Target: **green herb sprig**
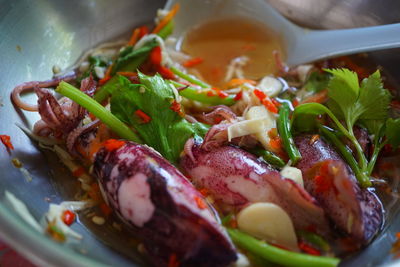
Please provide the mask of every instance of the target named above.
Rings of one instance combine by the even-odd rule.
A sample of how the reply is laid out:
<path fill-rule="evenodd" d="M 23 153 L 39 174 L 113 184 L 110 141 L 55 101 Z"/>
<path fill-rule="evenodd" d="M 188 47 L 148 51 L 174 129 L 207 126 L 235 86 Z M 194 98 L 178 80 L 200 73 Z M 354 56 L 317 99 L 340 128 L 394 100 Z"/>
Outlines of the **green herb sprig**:
<path fill-rule="evenodd" d="M 329 116 L 340 133 L 350 141 L 354 147 L 357 158 L 357 164 L 354 164 L 354 158 L 348 158 L 353 156 L 346 153 L 340 141 L 327 129 L 323 128 L 323 133 L 330 138 L 341 151 L 346 154 L 347 160 L 355 173 L 358 180 L 362 187 L 366 187 L 371 186 L 370 177 L 377 159 L 378 154 L 385 144 L 390 144 L 397 148 L 400 143 L 400 119 L 394 119 L 388 118 L 388 113 L 391 97 L 389 92 L 384 89 L 379 70 L 363 80 L 360 84 L 356 73 L 346 69 L 324 69 L 333 76 L 328 85 L 328 92 L 330 99 L 328 103 L 328 107 L 318 103 L 308 103 L 300 105 L 294 110 L 291 120 L 292 124 L 299 118 L 305 115 L 320 115 L 325 114 Z M 360 125 L 365 126 L 373 138 L 375 146 L 370 160 L 365 156 L 364 152 L 353 131 L 354 125 Z"/>

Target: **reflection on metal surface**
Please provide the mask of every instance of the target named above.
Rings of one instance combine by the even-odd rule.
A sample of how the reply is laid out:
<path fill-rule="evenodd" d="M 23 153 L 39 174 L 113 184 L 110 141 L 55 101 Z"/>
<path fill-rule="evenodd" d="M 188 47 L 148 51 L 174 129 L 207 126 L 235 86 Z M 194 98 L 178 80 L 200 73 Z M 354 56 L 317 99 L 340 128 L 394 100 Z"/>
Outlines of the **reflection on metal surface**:
<path fill-rule="evenodd" d="M 295 22 L 307 27 L 314 28 L 327 28 L 331 29 L 360 27 L 400 22 L 400 2 L 395 0 L 373 1 L 375 0 L 266 0 L 276 8 L 284 15 Z"/>
<path fill-rule="evenodd" d="M 78 186 L 65 169 L 55 158 L 53 154 L 43 153 L 25 135 L 14 123 L 21 123 L 28 127 L 32 127 L 32 123 L 37 120 L 38 114 L 16 110 L 9 99 L 11 90 L 19 83 L 32 80 L 44 80 L 52 77 L 52 66 L 57 65 L 63 69 L 71 65 L 87 49 L 97 44 L 117 37 L 128 32 L 137 25 L 151 22 L 158 7 L 163 6 L 163 1 L 151 0 L 122 0 L 114 2 L 106 0 L 82 0 L 62 1 L 44 0 L 32 1 L 26 0 L 14 1 L 0 0 L 0 51 L 2 55 L 0 62 L 0 99 L 4 105 L 0 107 L 0 134 L 9 134 L 16 149 L 11 156 L 0 146 L 0 201 L 6 188 L 26 203 L 34 216 L 39 220 L 48 207 L 48 201 L 57 203 L 64 199 L 72 200 Z M 101 228 L 94 226 L 89 219 L 81 216 L 82 225 L 77 224 L 73 227 L 85 236 L 82 243 L 73 243 L 65 247 L 56 244 L 45 236 L 29 234 L 30 228 L 23 225 L 0 204 L 0 236 L 39 265 L 60 266 L 60 263 L 72 265 L 100 266 L 100 263 L 111 265 L 126 266 L 137 260 L 136 249 L 127 245 L 129 235 L 117 234 L 112 226 L 106 225 Z M 17 157 L 34 178 L 31 182 L 27 182 L 21 173 L 10 163 L 13 157 Z M 27 95 L 23 98 L 31 102 L 36 101 L 36 96 Z M 112 251 L 109 246 L 118 249 Z"/>

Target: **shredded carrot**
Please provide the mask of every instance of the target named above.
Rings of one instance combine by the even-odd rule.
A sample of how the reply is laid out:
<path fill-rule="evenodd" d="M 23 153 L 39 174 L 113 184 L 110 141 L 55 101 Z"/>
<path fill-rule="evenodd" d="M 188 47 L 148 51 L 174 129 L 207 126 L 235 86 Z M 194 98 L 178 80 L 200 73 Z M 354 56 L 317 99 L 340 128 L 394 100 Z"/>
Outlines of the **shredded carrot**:
<path fill-rule="evenodd" d="M 281 103 L 274 98 L 270 98 L 271 102 L 277 107 L 280 107 L 281 105 Z"/>
<path fill-rule="evenodd" d="M 237 101 L 241 99 L 242 99 L 243 95 L 243 91 L 241 91 L 235 95 L 234 100 Z"/>
<path fill-rule="evenodd" d="M 215 91 L 215 94 L 221 98 L 225 98 L 229 96 L 228 94 L 218 88 L 214 87 L 215 88 L 210 88 Z"/>
<path fill-rule="evenodd" d="M 72 172 L 74 173 L 72 173 L 74 177 L 78 177 L 77 178 L 81 176 L 85 173 L 85 169 L 81 166 L 77 168 Z"/>
<path fill-rule="evenodd" d="M 299 104 L 299 102 L 295 97 L 292 101 L 292 103 L 293 107 L 297 107 Z"/>
<path fill-rule="evenodd" d="M 179 267 L 180 264 L 177 259 L 177 255 L 174 253 L 170 255 L 169 258 L 168 263 L 168 267 Z"/>
<path fill-rule="evenodd" d="M 268 135 L 270 138 L 274 138 L 278 137 L 278 133 L 277 128 L 273 128 L 268 131 Z"/>
<path fill-rule="evenodd" d="M 299 248 L 304 252 L 308 254 L 316 256 L 320 256 L 321 254 L 321 252 L 316 249 L 312 247 L 306 243 L 302 241 L 301 240 L 298 244 Z"/>
<path fill-rule="evenodd" d="M 253 91 L 257 98 L 261 101 L 263 101 L 267 96 L 266 97 L 265 93 L 258 89 L 256 89 Z"/>
<path fill-rule="evenodd" d="M 252 85 L 256 85 L 256 81 L 248 79 L 244 79 L 234 78 L 235 79 L 231 79 L 226 85 L 226 87 L 231 88 L 236 87 L 245 83 L 248 83 Z"/>
<path fill-rule="evenodd" d="M 175 79 L 175 75 L 171 70 L 166 67 L 162 66 L 159 66 L 157 70 L 160 75 L 165 79 L 171 79 L 169 80 Z"/>
<path fill-rule="evenodd" d="M 135 29 L 134 29 L 129 41 L 127 45 L 131 46 L 135 45 L 139 38 L 140 30 L 141 29 L 137 28 Z"/>
<path fill-rule="evenodd" d="M 107 81 L 111 79 L 111 72 L 113 65 L 112 63 L 107 69 L 105 73 L 104 78 L 103 77 L 100 81 L 99 79 L 99 85 L 102 85 L 106 83 Z"/>
<path fill-rule="evenodd" d="M 118 149 L 125 145 L 126 142 L 121 140 L 113 139 L 109 139 L 104 142 L 104 147 L 109 151 L 113 151 Z"/>
<path fill-rule="evenodd" d="M 14 148 L 13 144 L 12 144 L 10 136 L 6 135 L 0 135 L 0 139 L 3 144 L 7 149 L 8 150 L 13 150 Z"/>
<path fill-rule="evenodd" d="M 151 50 L 149 57 L 151 63 L 157 66 L 157 67 L 161 65 L 162 58 L 161 47 L 159 46 L 157 46 Z"/>
<path fill-rule="evenodd" d="M 278 151 L 282 149 L 282 139 L 280 137 L 276 137 L 271 139 L 270 140 L 269 144 L 274 151 Z"/>
<path fill-rule="evenodd" d="M 188 68 L 193 67 L 197 65 L 202 63 L 203 61 L 203 59 L 199 57 L 195 57 L 195 58 L 190 59 L 184 62 L 183 65 L 183 66 Z"/>
<path fill-rule="evenodd" d="M 328 91 L 325 89 L 303 100 L 300 104 L 309 103 L 323 103 L 327 101 L 328 99 Z"/>
<path fill-rule="evenodd" d="M 137 116 L 141 118 L 143 123 L 147 123 L 151 121 L 151 117 L 149 116 L 141 110 L 139 109 L 135 111 L 135 113 Z"/>
<path fill-rule="evenodd" d="M 267 97 L 263 101 L 262 99 L 262 103 L 270 112 L 274 113 L 278 113 L 278 109 L 271 100 L 271 99 Z"/>
<path fill-rule="evenodd" d="M 197 205 L 199 209 L 205 209 L 207 207 L 204 201 L 199 197 L 195 196 L 195 200 Z"/>
<path fill-rule="evenodd" d="M 265 93 L 258 89 L 255 89 L 253 92 L 255 95 L 269 111 L 273 113 L 278 113 L 278 109 L 276 105 L 274 103 Z"/>
<path fill-rule="evenodd" d="M 155 28 L 152 33 L 157 33 L 169 23 L 173 18 L 179 10 L 180 6 L 179 4 L 175 4 L 165 17 L 162 19 L 161 20 Z"/>
<path fill-rule="evenodd" d="M 104 202 L 102 202 L 99 206 L 104 216 L 107 217 L 112 213 L 112 209 Z"/>

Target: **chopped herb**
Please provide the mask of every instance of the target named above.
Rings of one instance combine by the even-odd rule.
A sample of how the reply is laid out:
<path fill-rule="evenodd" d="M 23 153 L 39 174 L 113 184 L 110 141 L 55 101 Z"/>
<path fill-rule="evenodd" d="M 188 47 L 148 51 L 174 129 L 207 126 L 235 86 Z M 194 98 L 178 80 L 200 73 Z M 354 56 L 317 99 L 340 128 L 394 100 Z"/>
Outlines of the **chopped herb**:
<path fill-rule="evenodd" d="M 145 45 L 137 49 L 134 49 L 134 46 L 128 46 L 120 52 L 120 54 L 114 64 L 111 74 L 112 75 L 119 71 L 136 71 L 139 66 L 147 59 L 152 49 L 159 45 L 157 41 L 154 39 L 145 44 Z"/>
<path fill-rule="evenodd" d="M 114 115 L 95 100 L 78 89 L 71 85 L 63 81 L 62 80 L 55 91 L 69 98 L 87 110 L 109 127 L 113 131 L 117 134 L 122 138 L 136 142 L 141 144 L 141 140 L 139 136 L 137 136 L 135 132 L 122 122 Z"/>
<path fill-rule="evenodd" d="M 90 56 L 88 59 L 89 63 L 89 67 L 88 68 L 81 76 L 78 80 L 79 82 L 84 79 L 92 75 L 97 79 L 101 78 L 99 77 L 98 77 L 95 71 L 94 72 L 95 67 L 101 67 L 106 68 L 108 64 L 106 60 L 105 60 L 100 56 Z"/>
<path fill-rule="evenodd" d="M 330 98 L 329 109 L 324 105 L 316 103 L 309 103 L 300 105 L 294 109 L 292 120 L 293 125 L 298 118 L 304 115 L 318 115 L 327 114 L 335 124 L 337 128 L 354 146 L 358 161 L 358 165 L 356 169 L 351 158 L 348 154 L 347 161 L 351 166 L 354 171 L 361 186 L 366 187 L 371 185 L 369 178 L 375 164 L 377 156 L 384 143 L 379 141 L 383 136 L 383 128 L 387 121 L 390 102 L 390 94 L 383 86 L 379 71 L 377 71 L 364 80 L 359 84 L 357 74 L 347 69 L 325 70 L 333 75 L 328 85 L 328 93 Z M 353 128 L 357 123 L 366 126 L 370 133 L 375 136 L 375 145 L 372 158 L 368 161 L 358 141 L 353 132 Z M 398 123 L 393 120 L 388 120 L 389 127 L 391 131 L 385 133 L 388 139 L 395 140 L 398 138 L 393 132 L 396 128 Z M 345 124 L 342 124 L 339 119 L 343 120 Z M 324 132 L 329 135 L 329 131 Z M 338 143 L 336 147 L 340 147 Z"/>
<path fill-rule="evenodd" d="M 187 140 L 194 136 L 203 136 L 208 129 L 207 127 L 200 123 L 189 123 L 176 112 L 171 109 L 171 104 L 175 98 L 173 91 L 169 83 L 164 80 L 158 75 L 152 77 L 139 73 L 139 77 L 141 84 L 132 84 L 124 77 L 120 78 L 121 85 L 113 93 L 111 99 L 111 110 L 114 115 L 137 130 L 144 142 L 158 151 L 167 159 L 176 163 L 182 150 Z"/>
<path fill-rule="evenodd" d="M 190 86 L 186 86 L 177 82 L 170 80 L 169 82 L 174 86 L 178 88 L 180 88 L 187 87 L 179 91 L 179 94 L 184 97 L 188 99 L 211 105 L 225 105 L 230 106 L 236 103 L 237 102 L 233 99 L 236 97 L 229 95 L 228 96 L 223 98 L 217 95 L 208 96 L 208 91 L 204 90 L 200 90 Z"/>

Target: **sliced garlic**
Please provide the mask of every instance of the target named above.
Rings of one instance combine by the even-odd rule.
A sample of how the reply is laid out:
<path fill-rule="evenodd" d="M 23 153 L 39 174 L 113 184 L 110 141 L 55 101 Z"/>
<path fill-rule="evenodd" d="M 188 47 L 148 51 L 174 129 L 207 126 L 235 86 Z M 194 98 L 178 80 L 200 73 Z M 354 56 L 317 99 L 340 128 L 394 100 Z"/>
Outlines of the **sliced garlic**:
<path fill-rule="evenodd" d="M 237 220 L 239 229 L 257 238 L 265 240 L 269 242 L 281 245 L 289 249 L 296 251 L 298 250 L 297 239 L 293 225 L 293 224 L 288 214 L 280 207 L 272 203 L 262 202 L 264 203 L 255 203 L 248 206 L 238 213 Z"/>
<path fill-rule="evenodd" d="M 238 122 L 235 123 L 229 126 L 227 130 L 228 132 L 228 140 L 230 141 L 234 138 L 257 133 L 263 131 L 267 122 L 265 118 L 257 118 L 259 119 L 246 120 Z"/>
<path fill-rule="evenodd" d="M 295 167 L 287 166 L 285 166 L 280 172 L 280 174 L 284 177 L 292 180 L 301 186 L 304 187 L 303 177 L 302 174 L 301 170 Z"/>
<path fill-rule="evenodd" d="M 96 75 L 99 79 L 103 79 L 105 75 L 105 68 L 103 67 L 95 66 L 94 69 Z"/>
<path fill-rule="evenodd" d="M 307 65 L 301 65 L 297 67 L 297 70 L 298 76 L 301 82 L 304 83 L 307 79 L 311 71 L 314 67 L 314 66 L 310 64 L 305 64 Z"/>
<path fill-rule="evenodd" d="M 277 79 L 270 76 L 266 76 L 258 83 L 257 88 L 265 93 L 266 95 L 270 97 L 274 97 L 278 95 L 281 91 L 283 87 L 282 83 Z"/>
<path fill-rule="evenodd" d="M 274 114 L 270 112 L 263 106 L 254 106 L 249 109 L 245 115 L 245 118 L 248 120 L 263 119 L 262 129 L 261 129 L 257 132 L 253 134 L 258 141 L 262 144 L 264 148 L 268 150 L 272 150 L 270 146 L 270 137 L 269 139 L 268 133 L 272 128 L 276 128 L 276 118 Z"/>
<path fill-rule="evenodd" d="M 237 253 L 237 257 L 238 257 L 236 261 L 232 266 L 235 267 L 250 267 L 251 265 L 248 259 L 245 255 L 241 253 Z"/>

